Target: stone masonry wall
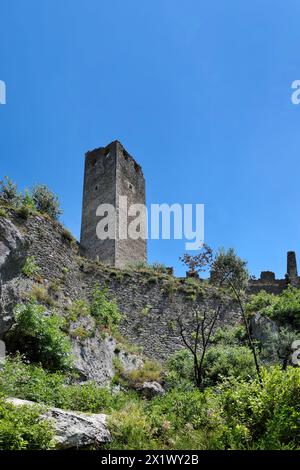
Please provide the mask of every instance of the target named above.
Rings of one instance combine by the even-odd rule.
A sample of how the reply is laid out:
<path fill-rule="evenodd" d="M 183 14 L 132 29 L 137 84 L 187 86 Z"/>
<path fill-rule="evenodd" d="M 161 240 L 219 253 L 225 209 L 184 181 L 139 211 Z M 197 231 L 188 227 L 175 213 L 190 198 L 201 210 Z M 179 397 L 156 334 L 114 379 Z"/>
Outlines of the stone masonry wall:
<path fill-rule="evenodd" d="M 12 222 L 24 238 L 24 251 L 22 255 L 22 259 L 30 255 L 34 256 L 40 269 L 39 273 L 44 286 L 48 286 L 50 290 L 52 285 L 56 283 L 59 287 L 52 293 L 57 304 L 57 309 L 63 313 L 64 309 L 74 301 L 78 299 L 90 299 L 96 282 L 102 287 L 107 286 L 112 296 L 116 299 L 119 306 L 124 315 L 124 319 L 121 326 L 121 332 L 134 344 L 142 346 L 146 355 L 159 359 L 166 359 L 175 351 L 183 346 L 177 328 L 177 319 L 180 314 L 189 315 L 194 304 L 190 299 L 194 287 L 185 280 L 177 280 L 166 274 L 154 275 L 150 272 L 134 272 L 123 270 L 119 270 L 79 256 L 78 245 L 62 227 L 43 217 L 32 216 L 26 221 L 12 215 Z M 221 315 L 221 324 L 238 322 L 239 318 L 234 305 L 229 303 Z M 24 277 L 20 273 L 14 281 L 14 296 L 17 302 L 25 285 Z M 196 305 L 203 307 L 203 301 L 200 294 L 195 301 Z M 176 289 L 172 288 L 176 281 Z M 12 288 L 7 285 L 6 289 Z"/>

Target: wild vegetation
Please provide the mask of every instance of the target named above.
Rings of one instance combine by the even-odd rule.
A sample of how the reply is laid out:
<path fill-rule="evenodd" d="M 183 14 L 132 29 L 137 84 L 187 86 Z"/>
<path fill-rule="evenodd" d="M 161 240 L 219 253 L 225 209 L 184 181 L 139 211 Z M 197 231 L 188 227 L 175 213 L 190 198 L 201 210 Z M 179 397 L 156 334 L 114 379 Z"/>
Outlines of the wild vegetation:
<path fill-rule="evenodd" d="M 99 332 L 99 339 L 108 334 L 114 336 L 120 349 L 137 353 L 135 345 L 131 345 L 120 335 L 119 328 L 122 316 L 117 304 L 107 290 L 95 285 L 89 299 L 78 299 L 68 305 L 63 312 L 57 310 L 52 295 L 59 287 L 55 281 L 43 285 L 40 278 L 40 268 L 33 256 L 26 257 L 21 274 L 31 286 L 14 310 L 15 323 L 5 336 L 8 355 L 4 364 L 0 366 L 0 449 L 50 449 L 54 446 L 52 425 L 40 419 L 41 410 L 48 406 L 90 413 L 108 413 L 108 424 L 113 440 L 102 447 L 110 449 L 231 449 L 300 449 L 300 370 L 293 358 L 295 354 L 293 343 L 299 338 L 300 318 L 300 290 L 288 288 L 279 297 L 262 292 L 249 298 L 246 293 L 249 276 L 246 265 L 232 250 L 220 251 L 215 255 L 209 247 L 204 246 L 203 251 L 195 257 L 185 255 L 181 258 L 192 276 L 184 283 L 173 277 L 165 266 L 159 264 L 130 266 L 121 271 L 114 268 L 99 266 L 108 277 L 123 278 L 139 272 L 145 283 L 157 283 L 159 279 L 165 294 L 171 296 L 176 290 L 184 292 L 190 301 L 190 309 L 174 321 L 172 328 L 178 328 L 181 334 L 182 346 L 164 365 L 146 359 L 138 369 L 125 371 L 119 358 L 114 359 L 115 376 L 108 386 L 102 387 L 91 381 L 82 384 L 73 365 L 71 350 L 71 337 L 83 341 Z M 57 198 L 43 186 L 20 195 L 14 183 L 7 179 L 0 185 L 0 217 L 5 217 L 12 207 L 24 218 L 35 211 L 57 220 L 60 212 Z M 264 341 L 254 341 L 250 326 L 251 316 L 258 312 L 275 323 L 276 328 L 266 332 Z M 237 305 L 241 320 L 238 326 L 217 327 L 221 311 L 229 300 Z M 166 392 L 150 400 L 143 397 L 140 390 L 143 382 L 159 382 Z M 36 407 L 15 407 L 6 400 L 9 396 L 36 402 Z M 151 306 L 146 305 L 141 312 L 136 313 L 146 320 Z M 91 329 L 83 327 L 79 320 L 91 320 Z M 195 298 L 203 298 L 203 308 L 195 307 Z M 204 280 L 198 281 L 197 276 L 206 272 L 210 275 Z M 84 269 L 89 269 L 89 260 L 84 260 Z M 65 240 L 71 240 L 67 232 L 63 236 Z"/>
<path fill-rule="evenodd" d="M 65 367 L 64 354 L 67 350 L 61 327 L 56 318 L 45 316 L 41 322 L 42 308 L 34 303 L 18 307 L 17 322 L 11 340 L 15 353 L 8 358 L 0 371 L 0 416 L 0 448 L 51 448 L 53 444 L 53 431 L 39 419 L 38 409 L 17 409 L 3 401 L 4 397 L 13 396 L 34 401 L 40 406 L 51 406 L 93 413 L 104 412 L 109 414 L 109 426 L 114 440 L 103 447 L 120 449 L 300 449 L 299 409 L 300 397 L 300 371 L 298 367 L 288 364 L 283 368 L 280 358 L 275 359 L 267 354 L 268 344 L 256 344 L 258 359 L 264 358 L 258 377 L 247 335 L 243 325 L 218 329 L 211 335 L 210 345 L 203 360 L 203 387 L 199 388 L 195 380 L 193 355 L 187 348 L 178 351 L 164 368 L 148 360 L 141 369 L 125 374 L 120 363 L 116 365 L 116 376 L 110 387 L 103 388 L 92 382 L 82 385 L 76 384 L 76 371 Z M 161 382 L 167 393 L 150 400 L 144 400 L 136 390 L 136 385 L 148 380 Z M 106 326 L 106 310 L 108 299 L 98 292 L 93 298 L 94 311 L 100 312 L 103 304 L 103 319 Z M 15 345 L 16 336 L 28 335 L 29 331 L 31 336 L 25 350 L 21 344 Z M 88 304 L 77 302 L 73 308 L 72 314 L 76 316 L 80 306 L 90 315 Z M 261 298 L 261 294 L 252 298 L 246 308 L 250 312 Z M 11 427 L 9 422 L 18 419 L 18 427 Z M 286 310 L 288 304 L 281 300 L 282 310 Z M 37 337 L 41 338 L 41 347 L 37 349 Z M 115 384 L 121 385 L 121 390 L 114 392 Z M 113 313 L 117 307 L 112 303 Z"/>
<path fill-rule="evenodd" d="M 45 185 L 35 185 L 30 192 L 27 188 L 23 193 L 19 191 L 16 184 L 9 178 L 5 177 L 0 183 L 0 201 L 1 211 L 0 215 L 5 216 L 6 214 L 5 209 L 12 209 L 18 212 L 20 216 L 26 219 L 31 213 L 39 213 L 47 216 L 56 221 L 62 213 L 58 197 L 51 192 Z"/>

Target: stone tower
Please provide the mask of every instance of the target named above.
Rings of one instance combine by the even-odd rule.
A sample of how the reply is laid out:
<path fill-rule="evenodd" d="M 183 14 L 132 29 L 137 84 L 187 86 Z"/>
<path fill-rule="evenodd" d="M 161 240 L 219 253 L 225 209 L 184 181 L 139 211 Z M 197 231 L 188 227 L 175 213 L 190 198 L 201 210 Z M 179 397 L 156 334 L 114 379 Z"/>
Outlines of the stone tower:
<path fill-rule="evenodd" d="M 297 270 L 297 266 L 296 255 L 294 251 L 289 251 L 287 254 L 287 273 L 290 284 L 294 287 L 299 287 L 299 283 L 300 284 Z"/>
<path fill-rule="evenodd" d="M 120 217 L 121 211 L 119 201 L 119 196 L 127 196 L 128 207 L 133 204 L 145 204 L 145 180 L 140 166 L 118 141 L 115 141 L 105 147 L 95 149 L 86 153 L 85 160 L 81 236 L 81 245 L 84 255 L 92 259 L 97 259 L 103 263 L 119 267 L 146 260 L 146 240 L 141 237 L 134 240 L 130 238 L 119 237 L 119 229 L 121 224 L 123 232 L 127 233 L 126 226 L 134 217 L 128 217 L 124 222 L 124 216 Z M 96 215 L 97 209 L 100 204 L 112 204 L 116 210 L 115 225 L 115 235 L 114 239 L 109 238 L 102 240 L 97 237 L 96 229 L 101 217 Z M 140 228 L 142 234 L 145 230 L 145 226 Z"/>

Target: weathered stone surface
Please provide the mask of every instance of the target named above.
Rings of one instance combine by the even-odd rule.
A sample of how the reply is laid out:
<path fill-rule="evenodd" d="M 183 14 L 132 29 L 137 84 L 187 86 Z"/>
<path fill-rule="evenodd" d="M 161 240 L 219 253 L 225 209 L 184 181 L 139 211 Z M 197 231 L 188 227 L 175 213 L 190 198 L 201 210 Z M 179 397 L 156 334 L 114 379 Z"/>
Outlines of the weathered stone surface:
<path fill-rule="evenodd" d="M 77 246 L 66 237 L 63 228 L 58 224 L 48 219 L 38 216 L 30 216 L 25 222 L 12 213 L 10 217 L 13 231 L 18 230 L 26 242 L 26 248 L 21 249 L 23 257 L 34 256 L 39 267 L 40 283 L 46 290 L 50 289 L 52 283 L 57 283 L 58 287 L 57 291 L 51 294 L 56 302 L 56 310 L 63 315 L 67 308 L 78 299 L 90 300 L 96 283 L 102 288 L 107 287 L 111 296 L 115 298 L 123 314 L 123 320 L 120 327 L 122 333 L 129 343 L 141 347 L 147 357 L 165 361 L 170 355 L 183 346 L 178 330 L 176 320 L 180 314 L 187 315 L 193 305 L 203 309 L 203 301 L 200 295 L 193 304 L 181 288 L 169 293 L 167 276 L 156 277 L 152 283 L 151 275 L 140 272 L 128 272 L 114 269 L 86 259 L 79 256 Z M 113 359 L 113 346 L 106 342 L 102 345 L 103 339 L 99 336 L 89 335 L 84 341 L 77 337 L 73 338 L 73 350 L 77 365 L 82 374 L 82 380 L 95 380 L 100 384 L 112 377 L 112 367 L 109 357 Z M 22 300 L 22 293 L 29 291 L 34 281 L 30 280 L 21 275 L 21 265 L 10 282 L 4 281 L 5 296 L 1 297 L 2 307 L 0 314 L 0 322 L 4 320 L 3 311 L 11 312 L 13 305 Z M 233 303 L 221 313 L 220 324 L 231 324 L 241 321 Z M 71 325 L 71 329 L 81 326 L 90 333 L 94 326 L 81 318 L 79 322 Z M 130 368 L 129 363 L 134 367 L 135 361 L 121 352 L 119 356 Z"/>
<path fill-rule="evenodd" d="M 10 220 L 6 218 L 0 217 L 0 269 L 1 279 L 4 283 L 4 281 L 13 277 L 17 274 L 18 270 L 20 267 L 20 263 L 24 257 L 25 239 L 17 228 Z"/>
<path fill-rule="evenodd" d="M 253 338 L 258 341 L 264 342 L 268 340 L 270 334 L 278 334 L 278 328 L 277 324 L 268 317 L 264 315 L 261 315 L 259 312 L 251 317 L 250 323 L 250 327 Z"/>
<path fill-rule="evenodd" d="M 76 368 L 79 372 L 82 380 L 92 380 L 96 382 L 100 385 L 104 385 L 110 382 L 115 373 L 114 364 L 114 359 L 117 358 L 120 360 L 122 367 L 127 373 L 141 366 L 143 362 L 141 358 L 137 356 L 125 353 L 124 351 L 119 351 L 117 347 L 116 342 L 113 337 L 108 337 L 101 339 L 97 336 L 91 338 L 87 338 L 84 342 L 73 341 L 73 354 Z"/>
<path fill-rule="evenodd" d="M 164 388 L 162 387 L 160 383 L 156 382 L 144 382 L 140 390 L 141 393 L 145 398 L 150 399 L 154 398 L 156 396 L 163 395 L 165 392 Z"/>
<path fill-rule="evenodd" d="M 85 160 L 85 168 L 81 236 L 81 243 L 83 254 L 94 260 L 98 259 L 107 264 L 120 267 L 139 261 L 146 261 L 146 240 L 141 238 L 134 240 L 129 237 L 125 239 L 115 238 L 117 239 L 108 238 L 103 240 L 96 236 L 96 228 L 100 219 L 95 215 L 100 204 L 111 204 L 116 210 L 115 224 L 117 228 L 116 233 L 119 233 L 119 228 L 123 233 L 127 233 L 127 225 L 134 218 L 127 216 L 127 211 L 122 210 L 118 196 L 127 197 L 128 208 L 134 204 L 145 205 L 145 182 L 141 168 L 117 140 L 105 147 L 98 148 L 86 153 Z M 140 230 L 142 235 L 145 231 L 145 223 L 140 222 L 142 226 Z"/>
<path fill-rule="evenodd" d="M 7 218 L 0 217 L 0 338 L 8 330 L 12 323 L 13 319 L 13 308 L 18 298 L 17 292 L 19 283 L 17 279 L 20 273 L 21 268 L 25 258 L 28 244 L 24 237 L 15 225 Z"/>
<path fill-rule="evenodd" d="M 107 419 L 107 415 L 103 414 L 89 414 L 63 410 L 58 408 L 47 408 L 46 410 L 42 409 L 41 413 L 41 418 L 50 421 L 54 427 L 56 447 L 60 449 L 79 448 L 94 445 L 96 446 L 102 443 L 111 441 L 111 436 L 106 423 Z M 14 398 L 9 398 L 6 400 L 16 406 L 35 406 L 38 404 L 31 401 Z"/>

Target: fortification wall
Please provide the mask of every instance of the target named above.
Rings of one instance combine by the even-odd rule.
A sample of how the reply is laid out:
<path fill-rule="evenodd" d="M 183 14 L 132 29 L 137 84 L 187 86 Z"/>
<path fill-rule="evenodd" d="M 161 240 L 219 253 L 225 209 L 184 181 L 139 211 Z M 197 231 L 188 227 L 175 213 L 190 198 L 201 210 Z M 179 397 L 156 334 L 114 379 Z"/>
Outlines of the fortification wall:
<path fill-rule="evenodd" d="M 165 360 L 175 351 L 183 346 L 178 330 L 177 319 L 180 314 L 188 318 L 194 305 L 203 308 L 204 302 L 201 293 L 201 285 L 198 291 L 190 281 L 183 279 L 177 279 L 167 274 L 155 274 L 151 272 L 133 272 L 102 265 L 96 262 L 79 256 L 78 244 L 70 238 L 69 234 L 57 224 L 45 218 L 32 216 L 26 221 L 12 216 L 13 222 L 26 241 L 23 248 L 22 259 L 33 255 L 40 269 L 39 274 L 42 284 L 50 289 L 55 300 L 57 310 L 63 314 L 67 307 L 74 301 L 80 299 L 90 299 L 96 283 L 103 287 L 107 287 L 112 296 L 116 299 L 119 306 L 124 315 L 124 319 L 121 326 L 121 332 L 132 343 L 142 347 L 146 355 L 155 358 Z M 228 302 L 221 313 L 220 325 L 236 323 L 240 320 L 236 308 L 232 302 Z M 22 299 L 22 290 L 30 288 L 30 282 L 19 272 L 18 276 L 13 281 L 15 303 Z M 12 288 L 12 284 L 4 286 L 8 293 Z"/>

